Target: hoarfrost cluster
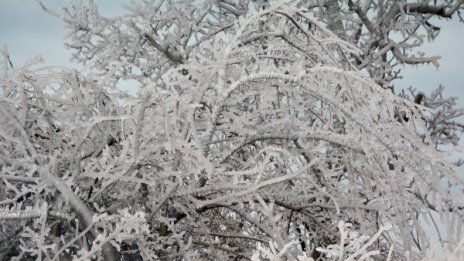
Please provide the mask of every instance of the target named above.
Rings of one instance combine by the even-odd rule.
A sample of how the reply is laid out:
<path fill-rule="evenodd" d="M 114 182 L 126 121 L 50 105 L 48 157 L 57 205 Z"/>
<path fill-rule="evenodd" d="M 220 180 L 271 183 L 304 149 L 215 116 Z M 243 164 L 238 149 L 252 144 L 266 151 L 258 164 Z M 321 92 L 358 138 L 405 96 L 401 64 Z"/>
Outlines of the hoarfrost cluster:
<path fill-rule="evenodd" d="M 451 261 L 462 254 L 463 184 L 461 162 L 449 162 L 464 126 L 456 120 L 464 111 L 455 107 L 455 99 L 442 97 L 442 88 L 428 95 L 411 88 L 409 93 L 394 94 L 392 80 L 399 77 L 398 65 L 406 64 L 437 63 L 438 57 L 417 56 L 415 48 L 422 44 L 424 37 L 435 38 L 438 30 L 428 21 L 433 16 L 449 17 L 463 9 L 462 1 L 446 1 L 440 5 L 427 1 L 269 1 L 133 1 L 126 6 L 127 14 L 108 18 L 100 15 L 95 1 L 76 2 L 57 14 L 43 5 L 44 10 L 61 18 L 68 29 L 66 45 L 73 50 L 73 59 L 85 66 L 81 71 L 45 65 L 39 57 L 22 66 L 13 67 L 8 51 L 3 49 L 3 74 L 0 84 L 0 224 L 0 258 L 52 260 L 402 260 L 436 260 L 430 228 L 438 235 L 441 248 L 447 248 Z M 389 32 L 402 35 L 402 41 L 391 40 Z"/>

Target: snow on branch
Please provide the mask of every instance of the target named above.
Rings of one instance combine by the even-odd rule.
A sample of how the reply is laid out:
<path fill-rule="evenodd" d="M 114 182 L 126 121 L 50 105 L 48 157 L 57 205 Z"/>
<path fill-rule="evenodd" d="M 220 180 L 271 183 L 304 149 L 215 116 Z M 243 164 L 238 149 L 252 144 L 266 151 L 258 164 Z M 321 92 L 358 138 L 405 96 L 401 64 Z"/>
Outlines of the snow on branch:
<path fill-rule="evenodd" d="M 113 17 L 102 17 L 94 0 L 72 4 L 60 13 L 68 31 L 67 46 L 73 50 L 75 60 L 85 65 L 84 71 L 44 66 L 40 58 L 30 60 L 23 66 L 13 66 L 6 50 L 2 51 L 4 71 L 0 84 L 0 219 L 9 225 L 0 225 L 8 240 L 0 241 L 0 257 L 51 259 L 100 260 L 205 260 L 257 259 L 288 260 L 385 260 L 425 258 L 432 244 L 425 223 L 430 222 L 440 235 L 441 243 L 458 256 L 462 248 L 459 238 L 464 204 L 461 193 L 464 183 L 457 166 L 446 159 L 454 148 L 443 151 L 442 145 L 456 145 L 463 127 L 454 120 L 464 112 L 455 108 L 456 99 L 444 98 L 440 89 L 430 95 L 411 91 L 412 99 L 405 94 L 398 96 L 385 88 L 395 76 L 393 68 L 396 64 L 434 62 L 438 59 L 411 55 L 409 41 L 395 42 L 388 38 L 390 32 L 403 32 L 413 40 L 422 39 L 415 28 L 419 23 L 433 31 L 423 14 L 450 14 L 463 8 L 458 1 L 443 4 L 443 8 L 390 1 L 308 1 L 164 1 L 135 1 L 125 7 L 127 14 Z M 121 86 L 135 87 L 134 91 L 121 90 Z M 408 14 L 414 23 L 408 24 Z"/>

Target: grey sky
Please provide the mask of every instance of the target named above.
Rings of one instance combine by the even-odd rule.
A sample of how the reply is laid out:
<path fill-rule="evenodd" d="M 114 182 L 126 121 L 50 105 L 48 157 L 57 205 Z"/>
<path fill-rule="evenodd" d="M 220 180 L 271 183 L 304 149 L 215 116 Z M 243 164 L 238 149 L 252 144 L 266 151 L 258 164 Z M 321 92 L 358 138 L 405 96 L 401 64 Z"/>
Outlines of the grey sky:
<path fill-rule="evenodd" d="M 76 67 L 69 62 L 70 52 L 64 48 L 64 40 L 65 32 L 63 24 L 60 19 L 51 16 L 45 13 L 34 0 L 0 0 L 0 46 L 6 45 L 10 52 L 11 59 L 16 66 L 22 65 L 24 61 L 37 55 L 42 55 L 46 62 L 51 65 L 65 65 L 69 67 Z M 430 55 L 441 55 L 442 59 L 438 70 L 432 65 L 414 67 L 408 66 L 403 69 L 404 80 L 396 81 L 397 90 L 412 86 L 422 91 L 429 92 L 441 83 L 445 86 L 445 95 L 461 97 L 459 104 L 464 107 L 464 72 L 464 24 L 455 21 L 440 20 L 439 24 L 442 28 L 441 33 L 436 41 L 425 44 L 423 51 Z M 112 15 L 122 12 L 121 4 L 129 2 L 129 0 L 100 0 L 99 5 L 102 13 L 106 15 Z M 69 2 L 61 0 L 43 0 L 46 5 L 55 10 Z"/>
<path fill-rule="evenodd" d="M 442 84 L 445 86 L 445 94 L 452 96 L 456 96 L 460 98 L 459 104 L 464 107 L 464 29 L 464 23 L 460 23 L 457 18 L 450 20 L 442 19 L 437 21 L 437 25 L 442 28 L 438 38 L 434 41 L 426 44 L 420 49 L 428 55 L 440 55 L 442 58 L 438 69 L 432 65 L 426 65 L 414 67 L 410 66 L 406 66 L 402 71 L 403 79 L 396 82 L 396 85 L 401 88 L 406 88 L 412 85 L 414 88 L 428 92 Z"/>
<path fill-rule="evenodd" d="M 28 59 L 40 54 L 49 65 L 65 65 L 71 67 L 76 66 L 68 61 L 71 57 L 71 52 L 64 47 L 64 38 L 66 33 L 63 22 L 58 18 L 52 16 L 43 11 L 36 1 L 32 0 L 0 0 L 0 46 L 7 46 L 10 53 L 11 59 L 16 65 L 21 65 Z M 114 15 L 121 12 L 122 9 L 121 4 L 130 1 L 118 0 L 107 0 L 105 1 L 99 1 L 101 8 L 101 12 L 105 15 Z M 57 11 L 71 1 L 55 0 L 44 0 L 43 2 L 53 11 Z"/>

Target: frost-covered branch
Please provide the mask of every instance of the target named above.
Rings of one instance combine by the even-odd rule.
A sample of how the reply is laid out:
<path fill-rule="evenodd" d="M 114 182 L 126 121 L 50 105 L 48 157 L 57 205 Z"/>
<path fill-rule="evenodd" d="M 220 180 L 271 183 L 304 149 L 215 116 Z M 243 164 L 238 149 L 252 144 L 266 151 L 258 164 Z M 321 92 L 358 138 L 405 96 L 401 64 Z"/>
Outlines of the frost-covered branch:
<path fill-rule="evenodd" d="M 8 53 L 3 51 L 3 76 L 0 82 L 0 188 L 2 211 L 0 228 L 8 240 L 0 240 L 0 258 L 141 260 L 270 259 L 278 260 L 365 259 L 425 259 L 432 241 L 423 220 L 436 228 L 443 246 L 461 253 L 458 241 L 464 203 L 461 194 L 464 184 L 456 163 L 448 161 L 456 149 L 464 125 L 457 119 L 463 115 L 454 98 L 444 98 L 441 89 L 428 95 L 411 89 L 410 99 L 406 94 L 397 95 L 386 89 L 399 74 L 397 70 L 399 64 L 439 61 L 414 53 L 426 36 L 434 40 L 438 29 L 431 24 L 434 16 L 450 16 L 462 10 L 462 1 L 450 1 L 435 5 L 426 1 L 229 1 L 160 0 L 156 1 L 133 1 L 125 7 L 125 15 L 103 16 L 96 1 L 81 1 L 64 8 L 59 15 L 68 29 L 67 46 L 72 49 L 74 60 L 86 66 L 83 71 L 44 66 L 41 58 L 30 59 L 24 66 L 12 66 Z M 382 224 L 391 224 L 389 231 Z"/>

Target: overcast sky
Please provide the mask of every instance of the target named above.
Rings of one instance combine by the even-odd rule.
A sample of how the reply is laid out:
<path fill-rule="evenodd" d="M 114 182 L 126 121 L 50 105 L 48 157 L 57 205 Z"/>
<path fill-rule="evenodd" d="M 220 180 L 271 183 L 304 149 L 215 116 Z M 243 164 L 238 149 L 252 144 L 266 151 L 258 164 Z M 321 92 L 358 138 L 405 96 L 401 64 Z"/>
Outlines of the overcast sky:
<path fill-rule="evenodd" d="M 69 62 L 70 52 L 64 48 L 64 38 L 65 32 L 63 24 L 60 20 L 45 13 L 34 0 L 0 0 L 0 46 L 7 46 L 10 53 L 11 59 L 16 66 L 22 65 L 25 60 L 40 54 L 49 65 L 56 65 L 76 66 Z M 429 92 L 440 84 L 445 85 L 445 95 L 461 97 L 459 104 L 464 107 L 464 24 L 455 21 L 440 20 L 439 24 L 443 28 L 437 40 L 424 46 L 423 51 L 430 55 L 441 55 L 442 59 L 438 70 L 432 65 L 421 66 L 414 68 L 409 66 L 403 69 L 404 80 L 396 81 L 396 90 L 412 86 L 422 91 Z M 102 13 L 106 15 L 114 15 L 122 12 L 121 3 L 129 2 L 129 0 L 99 0 L 99 5 Z M 70 1 L 58 0 L 44 0 L 43 2 L 53 10 L 57 10 Z"/>

